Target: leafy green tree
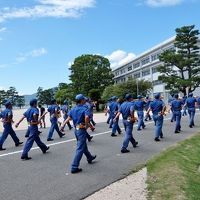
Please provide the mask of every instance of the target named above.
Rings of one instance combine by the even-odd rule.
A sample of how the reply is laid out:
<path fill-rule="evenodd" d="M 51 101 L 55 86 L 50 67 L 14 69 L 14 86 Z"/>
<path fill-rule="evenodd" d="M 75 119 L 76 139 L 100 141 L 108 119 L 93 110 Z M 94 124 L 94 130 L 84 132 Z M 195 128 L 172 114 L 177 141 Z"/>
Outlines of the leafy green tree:
<path fill-rule="evenodd" d="M 4 90 L 0 90 L 0 108 L 1 106 L 4 102 L 7 96 L 6 91 Z"/>
<path fill-rule="evenodd" d="M 160 56 L 160 60 L 164 64 L 157 69 L 161 74 L 158 79 L 166 83 L 166 88 L 173 91 L 177 91 L 176 90 L 180 91 L 185 95 L 189 92 L 193 92 L 196 88 L 200 86 L 200 63 L 199 48 L 197 44 L 198 40 L 199 30 L 194 30 L 195 26 L 194 25 L 190 26 L 185 26 L 176 29 L 176 37 L 174 45 L 178 50 L 170 50 L 164 51 Z"/>
<path fill-rule="evenodd" d="M 88 95 L 90 90 L 93 89 L 99 89 L 101 95 L 106 86 L 113 84 L 113 76 L 112 71 L 110 67 L 110 63 L 108 59 L 103 57 L 99 55 L 92 55 L 88 54 L 90 55 L 83 55 L 76 58 L 75 59 L 70 69 L 71 71 L 70 79 L 72 82 L 72 86 L 74 90 L 75 93 L 83 93 L 84 95 Z"/>
<path fill-rule="evenodd" d="M 16 101 L 16 106 L 20 108 L 21 109 L 24 105 L 25 107 L 25 97 L 23 96 L 19 96 L 21 95 L 17 96 Z"/>
<path fill-rule="evenodd" d="M 129 79 L 129 80 L 123 83 L 121 83 L 114 85 L 106 87 L 103 93 L 102 98 L 103 99 L 106 101 L 111 97 L 114 96 L 120 97 L 118 98 L 123 99 L 125 95 L 125 94 L 129 93 L 133 95 L 135 99 L 136 97 L 137 99 L 137 94 L 139 94 L 145 96 L 145 95 L 150 93 L 152 88 L 152 83 L 148 81 L 142 80 L 138 80 L 138 81 L 135 79 Z"/>
<path fill-rule="evenodd" d="M 54 99 L 54 96 L 57 90 L 57 88 L 52 88 L 44 90 L 42 89 L 44 88 L 39 87 L 37 91 L 37 94 L 38 102 L 43 105 L 46 104 L 46 105 L 50 105 L 52 100 Z"/>
<path fill-rule="evenodd" d="M 101 93 L 99 89 L 91 89 L 88 94 L 88 96 L 89 96 L 91 100 L 97 102 L 95 103 L 96 107 L 96 110 L 97 112 L 100 111 L 99 105 L 102 101 L 101 100 Z"/>
<path fill-rule="evenodd" d="M 17 92 L 16 88 L 11 86 L 12 87 L 8 87 L 10 88 L 6 91 L 6 99 L 9 99 L 14 106 L 16 105 L 16 101 L 18 96 L 18 92 Z"/>

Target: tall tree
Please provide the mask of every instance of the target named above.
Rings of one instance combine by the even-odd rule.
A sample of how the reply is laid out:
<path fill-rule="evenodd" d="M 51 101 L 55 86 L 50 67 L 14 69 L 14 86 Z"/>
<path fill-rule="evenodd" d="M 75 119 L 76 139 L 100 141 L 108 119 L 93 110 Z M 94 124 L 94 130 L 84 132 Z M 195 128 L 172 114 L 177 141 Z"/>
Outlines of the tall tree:
<path fill-rule="evenodd" d="M 166 83 L 166 89 L 175 90 L 181 91 L 185 96 L 187 92 L 193 92 L 196 88 L 200 86 L 200 58 L 199 53 L 198 40 L 199 30 L 194 30 L 195 26 L 194 25 L 190 26 L 185 26 L 176 29 L 176 37 L 174 45 L 177 49 L 164 51 L 160 56 L 160 60 L 164 64 L 157 69 L 161 74 L 158 79 Z"/>
<path fill-rule="evenodd" d="M 7 94 L 5 90 L 0 90 L 0 108 L 1 106 L 4 102 L 6 98 Z"/>
<path fill-rule="evenodd" d="M 102 93 L 106 86 L 113 84 L 113 76 L 109 61 L 108 59 L 103 57 L 99 55 L 83 55 L 76 58 L 75 59 L 70 69 L 71 71 L 70 79 L 72 82 L 72 86 L 73 88 L 75 93 L 82 93 L 86 95 L 88 95 L 89 91 L 92 89 L 99 89 L 101 93 Z"/>
<path fill-rule="evenodd" d="M 25 97 L 23 96 L 18 95 L 16 99 L 16 106 L 20 108 L 21 110 L 21 107 L 25 106 Z"/>
<path fill-rule="evenodd" d="M 18 92 L 17 92 L 16 88 L 11 86 L 12 87 L 8 87 L 10 88 L 6 91 L 6 98 L 9 99 L 10 99 L 10 100 L 14 106 L 16 105 L 16 101 L 18 96 Z"/>

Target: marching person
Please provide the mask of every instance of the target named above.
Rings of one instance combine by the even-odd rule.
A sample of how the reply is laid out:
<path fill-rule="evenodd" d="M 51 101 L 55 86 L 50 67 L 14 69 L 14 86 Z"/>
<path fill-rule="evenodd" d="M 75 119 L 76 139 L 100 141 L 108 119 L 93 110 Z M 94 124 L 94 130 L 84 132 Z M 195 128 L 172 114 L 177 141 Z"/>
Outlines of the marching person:
<path fill-rule="evenodd" d="M 32 147 L 34 142 L 38 145 L 44 154 L 46 153 L 49 148 L 41 141 L 39 136 L 38 133 L 38 126 L 40 123 L 40 121 L 42 117 L 42 115 L 40 119 L 39 117 L 39 110 L 37 107 L 37 99 L 32 99 L 30 102 L 30 104 L 31 108 L 26 111 L 23 115 L 23 116 L 15 126 L 17 128 L 22 121 L 26 118 L 30 125 L 29 131 L 30 130 L 29 136 L 24 147 L 21 157 L 22 160 L 29 160 L 32 158 L 28 156 L 28 153 Z"/>
<path fill-rule="evenodd" d="M 116 116 L 115 115 L 114 121 L 118 119 L 120 115 L 121 114 L 122 114 L 123 122 L 125 130 L 125 134 L 123 144 L 121 149 L 121 153 L 126 153 L 130 152 L 127 148 L 130 141 L 135 149 L 138 144 L 133 137 L 132 130 L 133 132 L 133 125 L 135 121 L 134 110 L 133 99 L 132 95 L 126 93 L 125 98 L 126 101 L 121 104 L 119 111 Z"/>
<path fill-rule="evenodd" d="M 60 107 L 57 105 L 56 100 L 52 100 L 51 103 L 53 105 L 49 106 L 48 111 L 50 114 L 50 119 L 51 125 L 48 136 L 47 141 L 53 141 L 54 139 L 52 138 L 54 130 L 56 130 L 60 138 L 62 138 L 65 134 L 60 131 L 58 125 L 58 119 L 60 116 Z"/>
<path fill-rule="evenodd" d="M 175 133 L 180 133 L 181 129 L 181 112 L 183 104 L 183 101 L 179 99 L 179 95 L 177 94 L 175 94 L 174 97 L 175 98 L 171 103 L 171 108 L 173 111 L 174 118 L 176 122 L 175 131 Z"/>
<path fill-rule="evenodd" d="M 145 105 L 145 109 L 146 113 L 149 108 L 150 104 L 152 101 L 149 97 L 150 96 L 146 96 L 145 103 L 146 103 Z M 146 114 L 145 117 L 145 121 L 152 120 L 152 118 L 150 114 Z"/>
<path fill-rule="evenodd" d="M 65 100 L 62 107 L 61 108 L 63 115 L 64 122 L 68 117 L 69 107 L 68 102 L 69 101 Z M 67 124 L 70 131 L 72 128 L 72 127 L 69 121 Z"/>
<path fill-rule="evenodd" d="M 86 157 L 89 164 L 93 163 L 92 162 L 96 157 L 96 155 L 93 156 L 88 150 L 87 144 L 86 141 L 87 138 L 86 137 L 89 120 L 89 114 L 87 107 L 84 105 L 86 101 L 86 99 L 82 94 L 78 94 L 75 99 L 76 99 L 77 105 L 69 112 L 68 117 L 62 125 L 61 128 L 61 130 L 63 130 L 66 124 L 71 120 L 73 120 L 73 124 L 75 129 L 75 135 L 77 140 L 77 144 L 76 153 L 73 161 L 71 167 L 71 173 L 78 173 L 82 171 L 82 170 L 79 166 L 82 156 L 84 153 Z"/>
<path fill-rule="evenodd" d="M 142 96 L 140 95 L 138 95 L 138 99 L 139 100 L 135 101 L 134 106 L 134 110 L 138 111 L 137 112 L 138 118 L 138 126 L 137 130 L 139 131 L 142 130 L 141 127 L 144 129 L 146 127 L 144 123 L 144 108 L 146 104 L 146 102 L 144 101 Z M 146 114 L 149 115 L 149 113 Z"/>
<path fill-rule="evenodd" d="M 93 113 L 93 108 L 90 102 L 89 98 L 86 97 L 86 101 L 85 105 L 88 110 L 89 114 L 89 120 L 90 118 L 89 124 L 88 124 L 92 132 L 93 130 L 94 132 L 95 128 L 94 125 L 97 124 L 93 121 L 95 123 L 92 123 Z"/>
<path fill-rule="evenodd" d="M 193 93 L 189 93 L 188 97 L 184 106 L 185 107 L 186 105 L 188 109 L 189 119 L 189 127 L 192 128 L 194 128 L 192 127 L 196 125 L 194 123 L 195 111 L 195 103 L 197 102 L 196 98 L 193 97 Z"/>
<path fill-rule="evenodd" d="M 38 105 L 38 106 L 40 110 L 40 116 L 44 116 L 41 118 L 40 128 L 46 128 L 45 115 L 42 115 L 45 113 L 45 109 L 42 105 Z"/>
<path fill-rule="evenodd" d="M 110 99 L 112 99 L 112 101 L 109 107 L 110 109 L 111 121 L 112 127 L 112 131 L 111 136 L 113 137 L 117 136 L 116 133 L 118 130 L 118 134 L 121 134 L 122 132 L 120 128 L 118 122 L 119 124 L 119 117 L 115 119 L 115 122 L 114 119 L 119 110 L 120 105 L 119 104 L 117 101 L 117 97 L 115 96 L 114 96 Z"/>
<path fill-rule="evenodd" d="M 163 115 L 165 114 L 166 106 L 165 107 L 164 103 L 161 98 L 161 94 L 159 93 L 157 93 L 154 98 L 154 100 L 150 103 L 150 107 L 148 111 L 147 112 L 148 114 L 151 110 L 153 114 L 153 118 L 155 122 L 155 139 L 153 139 L 157 142 L 160 141 L 159 137 L 162 138 L 163 138 L 162 125 L 163 127 Z"/>
<path fill-rule="evenodd" d="M 108 116 L 106 123 L 109 124 L 110 124 L 111 119 L 110 108 L 109 107 L 111 102 L 111 98 L 109 99 L 108 100 L 108 101 L 105 107 L 105 116 L 109 115 Z M 112 124 L 111 126 L 108 128 L 112 128 Z"/>
<path fill-rule="evenodd" d="M 10 101 L 9 100 L 4 104 L 6 108 L 6 109 L 1 112 L 1 116 L 3 124 L 4 130 L 2 135 L 0 139 L 0 151 L 6 150 L 6 148 L 3 148 L 3 145 L 9 134 L 10 134 L 10 135 L 15 143 L 15 145 L 16 147 L 24 143 L 20 141 L 12 127 L 13 122 L 14 124 L 13 118 L 12 105 Z"/>
<path fill-rule="evenodd" d="M 183 111 L 182 116 L 186 116 L 187 114 L 187 107 L 188 106 L 183 106 Z M 187 99 L 187 95 L 183 96 L 182 100 L 183 104 L 184 105 L 185 105 Z"/>

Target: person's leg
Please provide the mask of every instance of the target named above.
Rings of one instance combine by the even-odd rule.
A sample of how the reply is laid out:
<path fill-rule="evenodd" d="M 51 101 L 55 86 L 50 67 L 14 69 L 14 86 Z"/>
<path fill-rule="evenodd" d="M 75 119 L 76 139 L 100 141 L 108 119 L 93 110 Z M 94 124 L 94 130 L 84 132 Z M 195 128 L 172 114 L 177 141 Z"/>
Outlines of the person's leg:
<path fill-rule="evenodd" d="M 12 127 L 11 125 L 9 133 L 15 143 L 15 144 L 17 147 L 20 143 L 21 145 L 20 141 Z"/>
<path fill-rule="evenodd" d="M 1 137 L 0 138 L 0 150 L 4 150 L 6 149 L 3 149 L 3 145 L 8 136 L 9 132 L 9 131 L 6 125 L 4 125 L 4 130 Z"/>

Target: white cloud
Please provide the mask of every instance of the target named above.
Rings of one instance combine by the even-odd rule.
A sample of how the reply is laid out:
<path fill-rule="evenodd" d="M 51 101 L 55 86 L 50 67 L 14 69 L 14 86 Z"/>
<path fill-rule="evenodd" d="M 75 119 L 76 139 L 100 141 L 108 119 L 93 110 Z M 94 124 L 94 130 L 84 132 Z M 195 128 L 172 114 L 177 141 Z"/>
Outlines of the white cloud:
<path fill-rule="evenodd" d="M 27 60 L 27 59 L 33 57 L 31 58 L 35 57 L 39 57 L 43 55 L 47 54 L 47 50 L 44 48 L 38 48 L 40 49 L 35 49 L 29 52 L 25 53 L 21 53 L 16 59 L 17 63 L 21 63 Z"/>
<path fill-rule="evenodd" d="M 0 33 L 3 32 L 4 32 L 8 29 L 6 27 L 2 27 L 1 29 L 0 27 Z"/>
<path fill-rule="evenodd" d="M 109 55 L 104 56 L 107 58 L 108 58 L 111 64 L 111 68 L 113 69 L 117 67 L 125 64 L 132 61 L 136 56 L 134 53 L 128 53 L 122 50 L 117 50 L 113 52 Z"/>
<path fill-rule="evenodd" d="M 170 6 L 174 6 L 182 3 L 184 0 L 145 0 L 145 3 L 150 6 L 155 7 L 161 7 Z"/>
<path fill-rule="evenodd" d="M 84 9 L 92 7 L 95 5 L 95 0 L 37 0 L 38 3 L 34 6 L 30 7 L 17 8 L 15 7 L 8 7 L 1 9 L 0 10 L 0 22 L 2 22 L 9 19 L 22 18 L 31 18 L 52 17 L 73 18 L 79 17 L 82 13 Z"/>

